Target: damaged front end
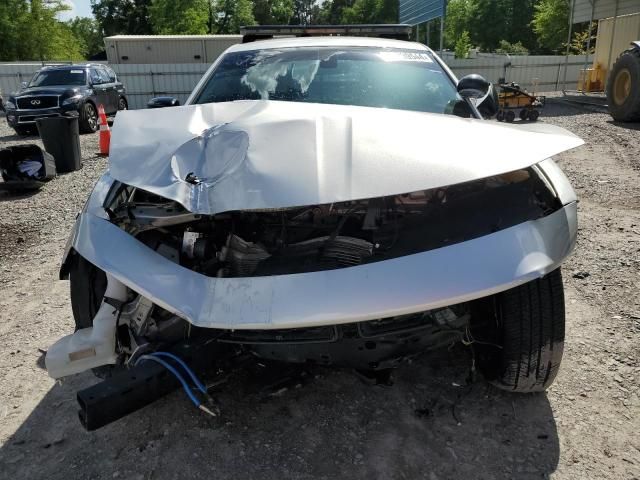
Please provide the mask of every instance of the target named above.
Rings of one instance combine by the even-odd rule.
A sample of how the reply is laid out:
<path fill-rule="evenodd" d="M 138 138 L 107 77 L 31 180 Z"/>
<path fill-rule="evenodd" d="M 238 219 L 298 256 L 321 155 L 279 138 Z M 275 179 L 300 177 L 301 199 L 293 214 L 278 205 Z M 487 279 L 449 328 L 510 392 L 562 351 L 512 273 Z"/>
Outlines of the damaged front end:
<path fill-rule="evenodd" d="M 519 167 L 505 172 L 500 165 L 474 166 L 464 172 L 454 167 L 450 182 L 413 190 L 418 180 L 404 170 L 418 168 L 398 159 L 388 160 L 388 175 L 403 175 L 388 182 L 395 185 L 382 195 L 384 182 L 349 179 L 348 187 L 332 191 L 323 187 L 329 174 L 313 161 L 315 173 L 304 172 L 317 189 L 311 193 L 296 179 L 274 175 L 282 165 L 266 165 L 257 155 L 264 155 L 259 126 L 246 117 L 247 105 L 241 106 L 237 121 L 210 128 L 169 155 L 171 170 L 166 176 L 142 181 L 140 169 L 126 178 L 123 162 L 112 162 L 112 170 L 102 178 L 77 221 L 63 265 L 62 276 L 70 274 L 73 294 L 75 282 L 91 283 L 91 290 L 75 304 L 90 304 L 77 331 L 50 347 L 45 361 L 50 375 L 55 378 L 106 365 L 127 366 L 129 377 L 153 379 L 136 385 L 143 390 L 147 384 L 157 385 L 156 393 L 164 390 L 160 368 L 140 365 L 138 360 L 155 351 L 195 348 L 209 360 L 242 352 L 266 359 L 374 370 L 393 368 L 406 357 L 468 339 L 474 301 L 541 277 L 555 269 L 572 250 L 576 235 L 576 198 L 566 179 L 552 160 L 505 164 Z M 91 402 L 102 394 L 82 394 L 84 425 L 101 425 L 146 404 L 142 396 L 108 418 L 94 419 L 105 405 Z M 371 168 L 369 179 L 381 165 L 358 163 L 353 147 L 349 162 L 352 170 Z M 110 387 L 123 395 L 131 385 L 118 376 L 122 388 Z M 329 128 L 325 118 L 316 122 L 315 132 Z M 338 171 L 335 184 L 348 185 Z M 444 175 L 446 165 L 439 162 L 440 174 Z M 290 204 L 282 199 L 292 190 Z M 296 204 L 294 199 L 319 201 Z M 143 374 L 130 374 L 144 366 Z"/>

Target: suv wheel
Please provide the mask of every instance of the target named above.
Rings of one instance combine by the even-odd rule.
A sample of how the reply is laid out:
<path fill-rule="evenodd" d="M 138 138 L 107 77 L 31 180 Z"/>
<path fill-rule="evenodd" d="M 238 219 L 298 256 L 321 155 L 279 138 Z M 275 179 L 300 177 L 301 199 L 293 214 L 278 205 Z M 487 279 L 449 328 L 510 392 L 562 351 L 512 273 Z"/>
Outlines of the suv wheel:
<path fill-rule="evenodd" d="M 98 131 L 98 117 L 96 109 L 91 103 L 85 103 L 80 110 L 79 119 L 79 128 L 81 133 L 92 133 Z"/>
<path fill-rule="evenodd" d="M 124 97 L 120 97 L 118 103 L 118 110 L 126 110 L 128 109 L 128 105 L 127 101 Z"/>
<path fill-rule="evenodd" d="M 485 325 L 472 327 L 478 358 L 479 368 L 485 377 L 498 388 L 514 392 L 537 392 L 546 390 L 553 382 L 558 372 L 563 353 L 565 326 L 564 296 L 561 273 L 559 268 L 546 276 L 493 296 L 482 304 L 480 317 L 488 320 Z"/>

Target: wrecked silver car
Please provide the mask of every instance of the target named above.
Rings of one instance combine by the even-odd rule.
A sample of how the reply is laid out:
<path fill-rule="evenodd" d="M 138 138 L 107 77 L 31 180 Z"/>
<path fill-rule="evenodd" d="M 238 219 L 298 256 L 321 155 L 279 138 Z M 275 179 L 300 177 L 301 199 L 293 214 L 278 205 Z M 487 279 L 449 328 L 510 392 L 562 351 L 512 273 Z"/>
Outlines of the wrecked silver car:
<path fill-rule="evenodd" d="M 489 85 L 477 76 L 458 81 L 440 59 L 424 45 L 394 40 L 329 37 L 273 40 L 237 45 L 226 51 L 203 77 L 184 107 L 122 112 L 114 126 L 109 169 L 98 183 L 73 228 L 60 275 L 70 279 L 72 304 L 77 330 L 50 347 L 45 361 L 50 375 L 57 378 L 91 369 L 113 375 L 87 393 L 79 393 L 82 421 L 89 430 L 110 422 L 186 382 L 197 368 L 238 350 L 266 359 L 377 370 L 395 368 L 407 357 L 460 341 L 469 346 L 483 375 L 497 387 L 517 392 L 544 391 L 554 380 L 562 357 L 565 315 L 560 265 L 576 245 L 576 195 L 551 156 L 583 143 L 566 130 L 542 124 L 507 126 L 483 120 L 476 107 Z"/>

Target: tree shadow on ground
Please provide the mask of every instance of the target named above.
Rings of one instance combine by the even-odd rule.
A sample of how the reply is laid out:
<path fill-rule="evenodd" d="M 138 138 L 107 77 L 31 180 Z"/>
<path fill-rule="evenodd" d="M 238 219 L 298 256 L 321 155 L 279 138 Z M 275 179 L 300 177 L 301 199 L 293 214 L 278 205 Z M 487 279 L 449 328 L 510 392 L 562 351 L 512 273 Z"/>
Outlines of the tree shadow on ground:
<path fill-rule="evenodd" d="M 250 478 L 254 479 L 369 478 L 519 478 L 545 478 L 556 469 L 559 458 L 559 442 L 553 414 L 545 394 L 513 395 L 496 390 L 481 379 L 465 384 L 469 369 L 469 356 L 457 349 L 427 354 L 395 371 L 393 387 L 376 386 L 352 371 L 304 367 L 292 375 L 291 368 L 276 364 L 257 364 L 233 376 L 217 393 L 223 416 L 213 419 L 194 409 L 180 390 L 146 408 L 97 431 L 85 433 L 76 416 L 75 392 L 97 381 L 89 374 L 80 374 L 54 386 L 36 406 L 0 450 L 3 478 L 106 478 Z M 273 383 L 266 378 L 288 377 L 287 382 Z"/>

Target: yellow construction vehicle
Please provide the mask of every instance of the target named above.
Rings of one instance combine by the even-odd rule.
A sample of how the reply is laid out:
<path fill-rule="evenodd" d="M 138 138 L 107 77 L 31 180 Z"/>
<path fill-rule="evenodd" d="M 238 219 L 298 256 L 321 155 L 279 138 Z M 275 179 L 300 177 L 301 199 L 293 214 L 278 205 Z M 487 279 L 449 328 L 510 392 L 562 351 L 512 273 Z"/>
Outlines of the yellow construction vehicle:
<path fill-rule="evenodd" d="M 580 71 L 578 83 L 578 91 L 583 93 L 606 92 L 609 112 L 616 121 L 627 122 L 640 121 L 640 41 L 638 37 L 640 30 L 640 13 L 602 19 L 599 21 L 595 53 L 592 67 Z"/>

